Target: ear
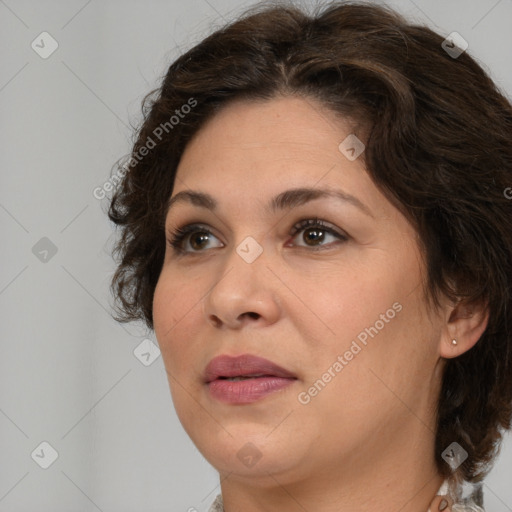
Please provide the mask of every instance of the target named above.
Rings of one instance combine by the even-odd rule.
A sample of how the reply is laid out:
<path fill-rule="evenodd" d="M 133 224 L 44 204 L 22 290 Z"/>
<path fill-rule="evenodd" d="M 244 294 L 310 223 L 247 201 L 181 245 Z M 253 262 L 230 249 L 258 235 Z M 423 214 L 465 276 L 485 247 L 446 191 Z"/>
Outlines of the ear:
<path fill-rule="evenodd" d="M 481 302 L 474 302 L 469 304 L 464 302 L 460 302 L 446 309 L 446 321 L 442 331 L 439 350 L 441 357 L 448 358 L 454 358 L 470 350 L 477 342 L 484 332 L 488 324 L 489 315 L 487 305 Z M 451 341 L 456 340 L 456 345 Z"/>

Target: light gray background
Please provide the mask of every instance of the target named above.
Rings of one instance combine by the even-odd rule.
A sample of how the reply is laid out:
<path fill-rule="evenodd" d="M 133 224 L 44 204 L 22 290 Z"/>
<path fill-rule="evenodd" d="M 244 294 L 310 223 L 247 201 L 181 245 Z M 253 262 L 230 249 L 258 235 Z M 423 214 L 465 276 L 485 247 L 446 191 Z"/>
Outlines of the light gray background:
<path fill-rule="evenodd" d="M 71 1 L 0 0 L 0 112 L 1 152 L 0 223 L 2 231 L 2 263 L 0 269 L 1 350 L 0 367 L 0 511 L 170 511 L 205 510 L 219 491 L 216 472 L 207 464 L 182 429 L 174 412 L 161 356 L 145 367 L 133 352 L 146 337 L 155 338 L 139 325 L 118 326 L 109 316 L 109 281 L 114 265 L 109 254 L 113 242 L 112 227 L 105 215 L 108 199 L 97 200 L 92 192 L 109 178 L 111 165 L 130 150 L 131 124 L 139 123 L 141 97 L 155 87 L 172 59 L 253 2 L 231 0 Z M 469 51 L 484 64 L 498 84 L 512 95 L 512 0 L 447 1 L 397 0 L 388 3 L 418 21 L 425 22 L 445 35 L 457 30 L 469 43 Z M 496 465 L 485 486 L 487 511 L 512 511 L 512 439 L 508 436 Z M 43 30 L 49 32 L 60 46 L 51 56 L 44 60 L 30 46 Z M 48 470 L 37 465 L 51 455 L 41 443 L 46 440 L 59 454 Z M 43 253 L 48 241 L 39 242 L 45 236 L 58 248 L 55 255 Z"/>

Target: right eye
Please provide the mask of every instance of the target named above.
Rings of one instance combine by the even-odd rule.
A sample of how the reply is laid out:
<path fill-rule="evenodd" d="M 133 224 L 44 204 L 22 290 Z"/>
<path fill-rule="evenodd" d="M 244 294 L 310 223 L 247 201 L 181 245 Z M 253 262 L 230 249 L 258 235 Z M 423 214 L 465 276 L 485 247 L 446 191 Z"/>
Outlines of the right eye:
<path fill-rule="evenodd" d="M 207 245 L 211 238 L 211 237 L 216 238 L 210 230 L 203 226 L 197 224 L 194 224 L 179 228 L 169 233 L 168 242 L 174 249 L 177 252 L 181 254 L 186 253 L 202 252 L 203 249 L 208 248 Z"/>

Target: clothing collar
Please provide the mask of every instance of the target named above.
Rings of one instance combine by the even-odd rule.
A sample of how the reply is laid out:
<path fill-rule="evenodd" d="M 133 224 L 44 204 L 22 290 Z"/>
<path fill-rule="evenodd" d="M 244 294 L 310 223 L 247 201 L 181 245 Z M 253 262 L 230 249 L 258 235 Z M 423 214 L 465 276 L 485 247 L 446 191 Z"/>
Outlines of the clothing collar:
<path fill-rule="evenodd" d="M 482 483 L 476 484 L 464 483 L 460 486 L 446 478 L 436 494 L 436 496 L 447 496 L 451 499 L 453 504 L 450 510 L 448 507 L 445 512 L 453 511 L 451 512 L 484 512 L 483 505 Z M 220 493 L 215 499 L 208 512 L 224 512 L 222 497 Z M 430 508 L 427 512 L 439 512 Z"/>

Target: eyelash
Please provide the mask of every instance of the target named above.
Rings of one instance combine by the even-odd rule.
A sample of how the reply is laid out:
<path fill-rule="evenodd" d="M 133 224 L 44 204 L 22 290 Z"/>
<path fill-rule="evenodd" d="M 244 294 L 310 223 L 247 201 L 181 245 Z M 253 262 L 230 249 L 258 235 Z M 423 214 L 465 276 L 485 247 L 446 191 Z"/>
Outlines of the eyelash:
<path fill-rule="evenodd" d="M 210 236 L 210 235 L 215 236 L 208 228 L 199 224 L 193 224 L 180 228 L 178 228 L 174 231 L 169 233 L 169 238 L 168 243 L 172 246 L 176 253 L 183 254 L 200 254 L 205 251 L 187 251 L 182 248 L 182 244 L 187 236 L 196 232 L 200 232 Z M 317 218 L 305 219 L 300 221 L 293 226 L 290 233 L 290 236 L 294 237 L 299 233 L 307 228 L 315 227 L 319 227 L 322 231 L 332 235 L 344 242 L 348 241 L 348 237 L 346 234 L 340 233 L 329 227 L 321 220 Z M 313 251 L 323 250 L 324 246 L 313 246 L 309 248 Z M 306 248 L 304 245 L 299 247 Z"/>

